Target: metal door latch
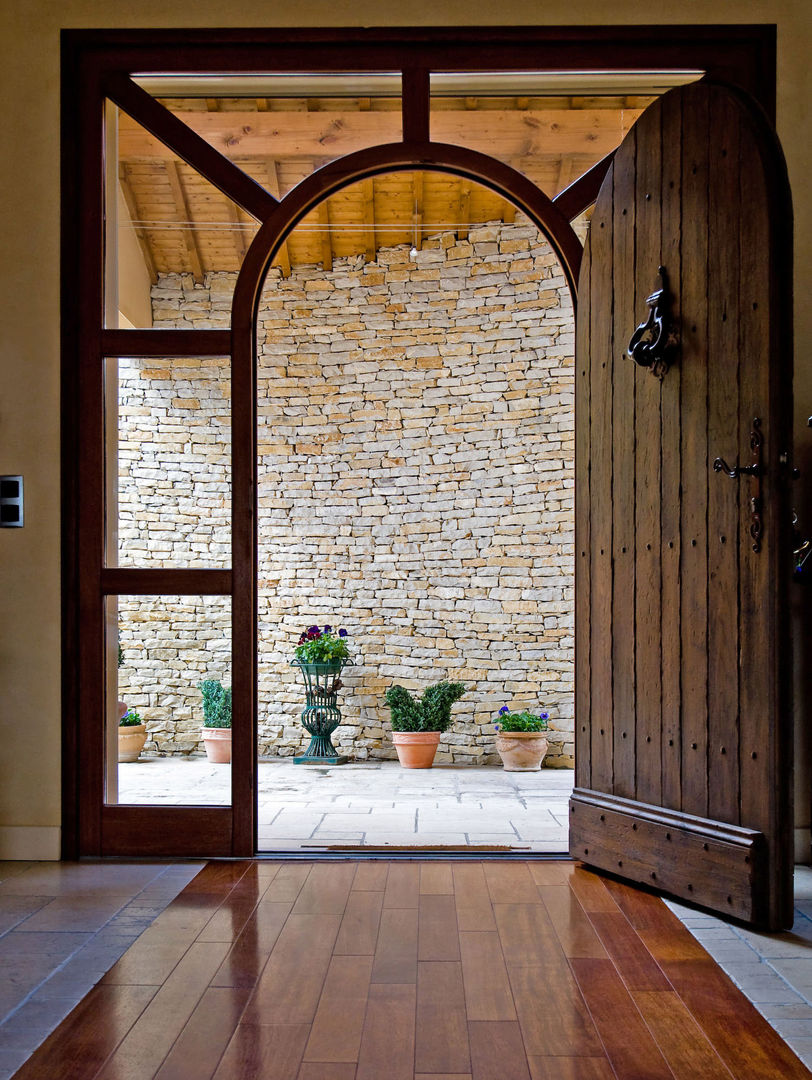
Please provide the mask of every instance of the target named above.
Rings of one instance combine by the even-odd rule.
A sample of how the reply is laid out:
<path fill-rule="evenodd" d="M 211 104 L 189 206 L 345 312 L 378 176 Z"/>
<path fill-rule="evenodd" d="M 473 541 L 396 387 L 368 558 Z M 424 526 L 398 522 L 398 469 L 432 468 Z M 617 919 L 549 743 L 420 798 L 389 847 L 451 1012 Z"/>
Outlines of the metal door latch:
<path fill-rule="evenodd" d="M 762 507 L 762 479 L 766 473 L 761 461 L 761 453 L 763 442 L 760 426 L 760 419 L 756 416 L 752 422 L 750 437 L 750 446 L 753 459 L 752 464 L 741 466 L 737 464 L 732 467 L 720 456 L 713 461 L 713 471 L 734 479 L 744 476 L 752 477 L 758 480 L 758 492 L 750 498 L 751 518 L 749 531 L 753 542 L 752 547 L 754 552 L 760 552 L 763 532 Z"/>

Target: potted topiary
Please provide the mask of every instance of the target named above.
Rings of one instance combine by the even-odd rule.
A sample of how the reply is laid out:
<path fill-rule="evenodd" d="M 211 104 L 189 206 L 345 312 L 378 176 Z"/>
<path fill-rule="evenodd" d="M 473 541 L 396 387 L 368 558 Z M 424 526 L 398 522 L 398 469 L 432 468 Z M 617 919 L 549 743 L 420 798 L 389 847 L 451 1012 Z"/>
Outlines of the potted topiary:
<path fill-rule="evenodd" d="M 451 726 L 451 707 L 466 692 L 463 684 L 443 681 L 426 688 L 420 698 L 416 698 L 400 685 L 395 684 L 386 691 L 385 698 L 391 712 L 392 736 L 401 766 L 405 768 L 429 768 L 433 763 L 441 735 Z"/>
<path fill-rule="evenodd" d="M 205 680 L 199 684 L 203 699 L 204 724 L 202 733 L 208 759 L 212 763 L 231 763 L 231 753 L 232 689 L 223 687 L 219 680 Z"/>
<path fill-rule="evenodd" d="M 538 771 L 548 748 L 546 733 L 549 713 L 545 712 L 535 715 L 525 711 L 513 713 L 506 705 L 499 710 L 499 717 L 496 723 L 496 733 L 495 744 L 506 771 Z"/>
<path fill-rule="evenodd" d="M 119 720 L 118 743 L 118 762 L 133 762 L 137 761 L 146 741 L 147 735 L 146 726 L 136 710 L 127 710 L 125 705 L 125 713 Z"/>
<path fill-rule="evenodd" d="M 305 753 L 294 756 L 294 764 L 317 764 L 339 765 L 347 762 L 346 755 L 339 754 L 332 742 L 331 736 L 341 722 L 341 713 L 337 703 L 338 692 L 343 686 L 340 675 L 344 667 L 352 663 L 347 640 L 348 634 L 344 628 L 334 631 L 329 623 L 322 628 L 314 625 L 302 631 L 291 664 L 300 669 L 305 685 L 305 707 L 300 715 L 302 723 L 312 738 Z"/>

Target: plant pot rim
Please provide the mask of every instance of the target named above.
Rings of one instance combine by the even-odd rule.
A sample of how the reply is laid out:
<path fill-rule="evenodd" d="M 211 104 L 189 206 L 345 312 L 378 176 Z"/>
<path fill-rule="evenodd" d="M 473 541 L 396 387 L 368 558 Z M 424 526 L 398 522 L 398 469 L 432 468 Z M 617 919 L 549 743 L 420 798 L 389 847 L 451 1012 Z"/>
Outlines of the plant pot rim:
<path fill-rule="evenodd" d="M 424 743 L 438 741 L 443 733 L 439 731 L 420 731 L 416 732 L 400 731 L 392 731 L 393 742 L 412 743 Z"/>
<path fill-rule="evenodd" d="M 341 667 L 349 665 L 352 661 L 348 658 L 338 658 L 330 660 L 320 661 L 304 661 L 295 658 L 290 662 L 292 666 L 308 669 L 320 668 L 325 669 L 332 669 L 336 667 Z"/>
<path fill-rule="evenodd" d="M 496 737 L 515 738 L 537 738 L 542 737 L 546 738 L 548 734 L 547 730 L 533 732 L 525 731 L 517 732 L 500 730 L 495 733 Z"/>
<path fill-rule="evenodd" d="M 146 723 L 142 723 L 137 725 L 119 725 L 119 733 L 133 733 L 138 734 L 146 732 Z"/>
<path fill-rule="evenodd" d="M 208 727 L 204 726 L 202 730 L 204 738 L 208 737 L 215 738 L 231 737 L 232 730 L 231 728 L 217 727 Z"/>

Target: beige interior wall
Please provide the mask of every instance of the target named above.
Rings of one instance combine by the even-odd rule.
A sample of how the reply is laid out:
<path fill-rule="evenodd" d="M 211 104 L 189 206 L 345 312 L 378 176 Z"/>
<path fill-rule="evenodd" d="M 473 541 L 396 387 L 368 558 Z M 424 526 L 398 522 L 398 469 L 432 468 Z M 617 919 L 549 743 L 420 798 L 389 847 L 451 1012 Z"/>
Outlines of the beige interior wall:
<path fill-rule="evenodd" d="M 150 295 L 151 284 L 145 260 L 133 227 L 129 211 L 120 184 L 117 187 L 118 217 L 119 227 L 117 249 L 119 325 L 125 328 L 128 322 L 131 327 L 148 328 L 152 326 L 152 309 Z"/>
<path fill-rule="evenodd" d="M 218 0 L 144 0 L 136 6 L 125 0 L 6 0 L 0 7 L 0 78 L 3 91 L 0 230 L 0 292 L 5 298 L 4 326 L 0 341 L 0 471 L 25 474 L 26 528 L 0 531 L 0 710 L 5 737 L 0 792 L 0 857 L 58 857 L 60 816 L 59 202 L 59 31 L 61 27 L 296 26 L 614 24 L 776 22 L 779 28 L 778 125 L 793 182 L 796 220 L 796 440 L 806 493 L 798 506 L 809 531 L 812 526 L 809 478 L 812 474 L 812 432 L 804 424 L 812 409 L 812 306 L 806 300 L 812 281 L 812 212 L 807 194 L 812 155 L 808 116 L 812 6 L 805 0 L 688 0 L 677 6 L 655 8 L 646 0 L 545 0 L 505 0 L 497 6 L 486 0 L 417 0 L 406 7 L 384 0 L 308 0 L 295 6 L 276 0 L 235 0 L 226 7 Z M 801 702 L 800 721 L 805 727 L 810 712 L 808 702 Z M 808 776 L 801 785 L 802 806 L 808 804 Z"/>

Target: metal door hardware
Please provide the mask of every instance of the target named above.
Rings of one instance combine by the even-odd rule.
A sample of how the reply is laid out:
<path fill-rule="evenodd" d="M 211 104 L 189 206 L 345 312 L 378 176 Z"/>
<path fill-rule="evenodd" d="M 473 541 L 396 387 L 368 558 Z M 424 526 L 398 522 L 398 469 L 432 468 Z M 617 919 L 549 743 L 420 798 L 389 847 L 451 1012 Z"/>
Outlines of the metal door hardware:
<path fill-rule="evenodd" d="M 662 285 L 645 299 L 649 310 L 646 319 L 640 323 L 632 335 L 627 350 L 627 355 L 639 366 L 647 368 L 661 380 L 669 368 L 670 354 L 677 342 L 677 336 L 670 317 L 670 298 L 665 267 L 659 266 L 658 272 Z"/>
<path fill-rule="evenodd" d="M 761 453 L 763 442 L 760 419 L 756 416 L 752 422 L 750 437 L 750 447 L 753 460 L 750 464 L 729 466 L 722 457 L 717 457 L 713 463 L 713 471 L 734 479 L 744 476 L 758 479 L 758 492 L 750 498 L 751 518 L 749 532 L 752 539 L 752 548 L 754 552 L 760 552 L 763 533 L 762 504 L 762 479 L 766 473 L 761 461 Z"/>
<path fill-rule="evenodd" d="M 17 528 L 23 527 L 24 521 L 23 481 L 22 475 L 1 475 L 0 480 L 0 527 Z"/>

